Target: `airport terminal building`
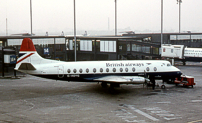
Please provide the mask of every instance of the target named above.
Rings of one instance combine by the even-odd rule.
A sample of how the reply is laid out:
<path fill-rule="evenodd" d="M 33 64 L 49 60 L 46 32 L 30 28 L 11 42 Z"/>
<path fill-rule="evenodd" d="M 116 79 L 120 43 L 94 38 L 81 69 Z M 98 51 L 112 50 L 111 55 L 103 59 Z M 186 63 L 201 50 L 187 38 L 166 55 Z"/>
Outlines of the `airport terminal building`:
<path fill-rule="evenodd" d="M 123 34 L 120 36 L 99 36 L 93 37 L 83 36 L 77 37 L 76 46 L 76 61 L 95 60 L 121 60 L 156 59 L 160 59 L 161 49 L 161 33 L 147 33 L 137 34 L 133 33 L 133 34 L 127 33 L 129 34 Z M 63 61 L 74 61 L 75 59 L 74 44 L 75 46 L 74 36 L 0 36 L 0 52 L 2 53 L 2 45 L 5 48 L 14 48 L 17 56 L 20 49 L 21 41 L 22 43 L 23 38 L 28 37 L 32 39 L 35 45 L 37 51 L 42 57 L 51 59 L 55 59 Z M 184 45 L 188 47 L 194 47 L 198 48 L 202 47 L 202 33 L 163 33 L 163 44 L 169 44 Z M 2 59 L 2 54 L 1 56 L 0 54 L 0 59 Z"/>

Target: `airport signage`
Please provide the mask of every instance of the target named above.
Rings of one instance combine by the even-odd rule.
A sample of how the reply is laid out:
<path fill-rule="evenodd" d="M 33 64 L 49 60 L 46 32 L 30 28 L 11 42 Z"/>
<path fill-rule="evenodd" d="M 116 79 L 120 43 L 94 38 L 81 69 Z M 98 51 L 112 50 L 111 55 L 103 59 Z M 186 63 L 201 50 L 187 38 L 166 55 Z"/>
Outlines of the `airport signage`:
<path fill-rule="evenodd" d="M 16 56 L 14 55 L 10 55 L 10 64 L 16 64 Z"/>
<path fill-rule="evenodd" d="M 49 53 L 49 48 L 44 48 L 44 55 L 48 55 Z"/>

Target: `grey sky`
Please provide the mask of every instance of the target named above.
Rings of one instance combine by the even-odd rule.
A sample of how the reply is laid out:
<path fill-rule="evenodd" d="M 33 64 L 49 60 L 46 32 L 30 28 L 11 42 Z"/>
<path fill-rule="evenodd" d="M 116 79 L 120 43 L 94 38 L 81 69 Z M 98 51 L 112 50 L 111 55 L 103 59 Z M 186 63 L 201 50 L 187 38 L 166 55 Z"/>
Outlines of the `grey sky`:
<path fill-rule="evenodd" d="M 149 30 L 152 32 L 160 32 L 161 6 L 161 0 L 117 0 L 118 10 L 118 33 L 121 30 L 127 30 L 125 31 L 134 30 L 132 31 L 141 30 L 139 31 Z M 33 33 L 44 32 L 49 31 L 62 32 L 60 31 L 69 32 L 73 31 L 73 0 L 32 0 L 33 14 Z M 114 0 L 76 0 L 76 10 L 77 30 L 108 30 L 108 17 L 110 20 L 110 30 L 114 30 Z M 6 17 L 8 20 L 8 33 L 17 33 L 30 32 L 30 0 L 0 0 L 0 32 L 5 34 L 6 30 Z M 181 31 L 193 31 L 202 32 L 202 27 L 201 23 L 202 17 L 202 11 L 201 7 L 202 3 L 202 0 L 182 0 L 181 19 Z M 179 18 L 178 19 L 179 6 L 175 0 L 164 0 L 164 30 L 171 32 L 178 32 L 178 28 Z"/>

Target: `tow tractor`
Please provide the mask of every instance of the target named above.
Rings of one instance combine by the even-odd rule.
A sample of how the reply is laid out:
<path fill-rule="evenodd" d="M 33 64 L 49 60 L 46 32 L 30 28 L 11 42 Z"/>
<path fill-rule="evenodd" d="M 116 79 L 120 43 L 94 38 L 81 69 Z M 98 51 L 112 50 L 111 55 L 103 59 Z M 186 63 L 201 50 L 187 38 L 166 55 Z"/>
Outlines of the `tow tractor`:
<path fill-rule="evenodd" d="M 181 85 L 185 87 L 187 87 L 191 86 L 193 89 L 193 85 L 195 85 L 194 81 L 194 77 L 190 76 L 182 75 L 181 76 L 180 78 L 175 78 L 177 79 L 173 82 L 177 85 L 175 86 Z"/>

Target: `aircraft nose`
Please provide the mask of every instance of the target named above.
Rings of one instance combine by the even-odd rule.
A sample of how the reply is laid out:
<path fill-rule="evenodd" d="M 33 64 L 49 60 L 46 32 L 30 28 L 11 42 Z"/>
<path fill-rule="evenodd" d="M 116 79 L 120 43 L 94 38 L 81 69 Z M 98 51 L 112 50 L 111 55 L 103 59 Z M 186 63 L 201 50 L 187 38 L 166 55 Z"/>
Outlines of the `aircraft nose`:
<path fill-rule="evenodd" d="M 182 75 L 182 74 L 181 70 L 176 67 L 175 67 L 178 75 Z"/>
<path fill-rule="evenodd" d="M 182 73 L 180 69 L 176 68 L 177 69 L 177 73 L 178 75 L 182 75 Z"/>
<path fill-rule="evenodd" d="M 183 73 L 180 71 L 178 71 L 177 74 L 181 75 Z"/>

